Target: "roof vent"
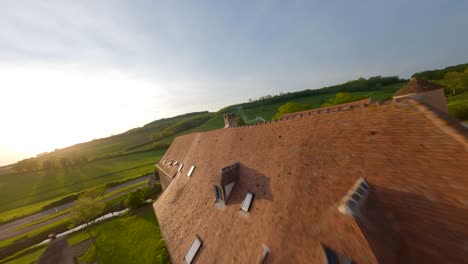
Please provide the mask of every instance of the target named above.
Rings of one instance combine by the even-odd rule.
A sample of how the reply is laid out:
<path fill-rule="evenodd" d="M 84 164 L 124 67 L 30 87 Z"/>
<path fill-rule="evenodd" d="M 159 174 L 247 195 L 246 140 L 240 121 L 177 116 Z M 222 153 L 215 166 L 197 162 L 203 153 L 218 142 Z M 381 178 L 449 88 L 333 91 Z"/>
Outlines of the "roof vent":
<path fill-rule="evenodd" d="M 347 215 L 355 215 L 359 214 L 359 208 L 366 199 L 368 195 L 368 191 L 369 187 L 367 182 L 361 177 L 356 182 L 351 189 L 350 189 L 342 200 L 338 208 L 341 213 Z"/>
<path fill-rule="evenodd" d="M 191 177 L 192 174 L 195 168 L 194 164 L 192 167 L 191 165 L 191 167 L 188 173 L 187 172 L 187 177 Z"/>
<path fill-rule="evenodd" d="M 187 253 L 184 258 L 186 264 L 191 264 L 195 257 L 201 247 L 203 243 L 197 235 L 196 236 L 191 245 Z"/>

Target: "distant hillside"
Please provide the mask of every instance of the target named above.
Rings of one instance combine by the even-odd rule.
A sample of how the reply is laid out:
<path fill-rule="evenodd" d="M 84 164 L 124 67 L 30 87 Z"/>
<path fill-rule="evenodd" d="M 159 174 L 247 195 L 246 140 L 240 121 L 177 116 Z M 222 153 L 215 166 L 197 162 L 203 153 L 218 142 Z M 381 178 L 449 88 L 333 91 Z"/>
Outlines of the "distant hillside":
<path fill-rule="evenodd" d="M 436 83 L 440 84 L 446 87 L 445 94 L 456 94 L 466 92 L 468 91 L 468 63 L 466 63 L 435 70 L 430 70 L 417 73 L 414 74 L 413 77 L 417 77 L 432 81 Z"/>
<path fill-rule="evenodd" d="M 154 164 L 162 155 L 175 137 L 181 135 L 193 132 L 206 131 L 223 127 L 223 115 L 227 112 L 234 112 L 248 124 L 270 120 L 278 112 L 278 108 L 284 104 L 290 102 L 305 105 L 309 108 L 315 108 L 335 97 L 337 92 L 347 92 L 354 98 L 371 97 L 375 100 L 387 100 L 408 81 L 397 77 L 385 77 L 377 76 L 367 79 L 361 78 L 341 84 L 313 90 L 309 89 L 296 92 L 273 95 L 269 95 L 247 102 L 225 107 L 214 113 L 205 111 L 190 113 L 168 118 L 159 119 L 121 134 L 74 145 L 28 160 L 30 166 L 25 170 L 20 172 L 13 170 L 14 166 L 8 166 L 0 168 L 0 200 L 5 201 L 0 207 L 0 212 L 40 202 L 43 204 L 58 197 L 115 181 L 125 180 L 154 170 Z M 455 74 L 466 74 L 466 63 L 464 71 L 460 65 L 440 70 L 422 72 L 415 74 L 423 78 L 439 78 L 430 80 L 436 82 L 446 82 L 450 92 L 459 76 Z M 448 97 L 450 110 L 468 104 L 467 92 L 459 95 Z M 458 87 L 456 91 L 464 91 Z"/>
<path fill-rule="evenodd" d="M 447 67 L 443 69 L 431 70 L 420 72 L 413 75 L 413 76 L 425 79 L 445 86 L 445 93 L 447 97 L 448 106 L 450 114 L 462 120 L 468 120 L 468 63 Z"/>

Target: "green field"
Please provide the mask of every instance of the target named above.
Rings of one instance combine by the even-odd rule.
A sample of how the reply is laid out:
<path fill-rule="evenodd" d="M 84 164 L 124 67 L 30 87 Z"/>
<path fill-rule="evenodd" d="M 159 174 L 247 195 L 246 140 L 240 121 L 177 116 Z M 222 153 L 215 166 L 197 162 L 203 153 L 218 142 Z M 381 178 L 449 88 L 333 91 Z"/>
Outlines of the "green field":
<path fill-rule="evenodd" d="M 97 261 L 101 263 L 168 263 L 168 255 L 158 224 L 151 206 L 143 208 L 143 211 L 132 216 L 127 216 L 107 221 L 92 227 L 92 233 L 96 238 L 95 243 L 84 256 L 79 259 L 88 263 L 93 263 Z M 83 234 L 76 234 L 81 237 L 78 241 L 83 238 Z"/>
<path fill-rule="evenodd" d="M 68 194 L 74 193 L 110 182 L 134 177 L 140 175 L 154 171 L 154 164 L 163 154 L 165 150 L 158 150 L 139 153 L 91 162 L 80 167 L 67 169 L 58 169 L 52 172 L 44 171 L 16 174 L 4 175 L 0 175 L 0 199 L 2 202 L 0 205 L 0 213 L 15 208 L 29 205 Z M 42 206 L 45 204 L 39 204 L 36 206 Z"/>
<path fill-rule="evenodd" d="M 463 93 L 452 96 L 448 96 L 447 99 L 449 113 L 454 116 L 455 116 L 460 119 L 466 121 L 468 121 L 468 92 Z"/>
<path fill-rule="evenodd" d="M 92 236 L 97 238 L 94 245 L 82 256 L 79 259 L 88 263 L 92 263 L 97 260 L 100 263 L 170 263 L 166 249 L 159 228 L 158 224 L 151 206 L 139 210 L 133 215 L 111 219 L 90 227 L 89 231 L 85 230 L 72 234 L 68 240 L 69 244 L 73 245 L 88 239 Z M 44 251 L 46 247 L 40 247 L 21 251 L 1 262 L 0 263 L 8 263 L 27 264 L 35 262 Z"/>
<path fill-rule="evenodd" d="M 0 263 L 17 264 L 27 264 L 36 263 L 42 253 L 45 251 L 46 247 L 44 246 L 39 246 L 41 247 L 30 248 L 23 250 L 12 256 L 11 256 L 4 260 L 0 261 Z"/>

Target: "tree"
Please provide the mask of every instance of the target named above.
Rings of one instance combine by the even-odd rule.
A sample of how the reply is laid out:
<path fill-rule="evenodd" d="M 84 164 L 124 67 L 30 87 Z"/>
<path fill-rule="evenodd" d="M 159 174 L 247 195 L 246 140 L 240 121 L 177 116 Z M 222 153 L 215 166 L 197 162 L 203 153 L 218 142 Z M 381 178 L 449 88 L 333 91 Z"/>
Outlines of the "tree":
<path fill-rule="evenodd" d="M 341 104 L 345 103 L 350 102 L 354 99 L 353 98 L 349 93 L 342 92 L 338 92 L 340 93 L 337 93 L 333 102 L 334 105 Z"/>
<path fill-rule="evenodd" d="M 283 114 L 292 113 L 302 111 L 309 109 L 309 107 L 305 105 L 303 105 L 293 102 L 289 102 L 279 107 L 278 111 L 274 117 L 273 116 L 273 120 L 276 120 L 281 118 Z"/>
<path fill-rule="evenodd" d="M 57 163 L 55 158 L 51 157 L 47 159 L 42 162 L 42 168 L 46 170 L 52 170 L 56 168 L 57 167 Z"/>
<path fill-rule="evenodd" d="M 141 207 L 144 203 L 145 192 L 141 189 L 137 189 L 136 191 L 130 193 L 127 198 L 124 202 L 124 206 L 131 210 L 137 209 L 137 208 Z"/>
<path fill-rule="evenodd" d="M 242 126 L 246 125 L 246 124 L 243 118 L 241 117 L 237 117 L 236 121 L 236 125 L 238 126 Z"/>
<path fill-rule="evenodd" d="M 33 158 L 29 158 L 31 159 L 27 159 L 19 161 L 15 164 L 13 166 L 13 170 L 14 170 L 19 173 L 23 172 L 32 171 L 38 170 L 39 166 L 37 159 Z"/>
<path fill-rule="evenodd" d="M 86 223 L 87 224 L 94 219 L 103 212 L 105 206 L 101 198 L 103 192 L 101 187 L 95 189 L 88 192 L 81 194 L 71 212 L 71 219 L 72 225 L 76 226 L 80 224 Z"/>
<path fill-rule="evenodd" d="M 70 166 L 71 166 L 72 162 L 66 157 L 62 157 L 59 159 L 60 165 L 61 163 L 62 168 L 66 168 Z"/>
<path fill-rule="evenodd" d="M 335 97 L 327 101 L 328 102 L 321 103 L 321 107 L 326 107 L 335 105 L 342 104 L 361 99 L 360 97 L 354 97 L 350 94 L 345 92 L 338 92 L 335 96 Z"/>

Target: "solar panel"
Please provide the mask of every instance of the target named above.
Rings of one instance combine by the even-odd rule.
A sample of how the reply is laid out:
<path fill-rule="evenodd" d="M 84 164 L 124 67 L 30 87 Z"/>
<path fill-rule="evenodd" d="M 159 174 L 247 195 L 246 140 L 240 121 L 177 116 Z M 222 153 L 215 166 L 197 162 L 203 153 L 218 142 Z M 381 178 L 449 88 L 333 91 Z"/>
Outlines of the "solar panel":
<path fill-rule="evenodd" d="M 243 202 L 242 203 L 241 210 L 242 210 L 246 212 L 248 212 L 250 208 L 252 201 L 254 197 L 254 193 L 248 192 Z"/>
<path fill-rule="evenodd" d="M 188 173 L 187 174 L 187 175 L 189 178 L 192 174 L 195 168 L 195 166 L 191 166 L 191 167 Z"/>
<path fill-rule="evenodd" d="M 202 241 L 200 240 L 198 236 L 196 236 L 189 249 L 187 253 L 184 258 L 186 264 L 191 264 L 192 262 L 199 250 L 202 245 Z"/>
<path fill-rule="evenodd" d="M 182 165 L 181 163 L 178 169 L 178 172 L 180 172 L 183 167 L 183 163 Z"/>

